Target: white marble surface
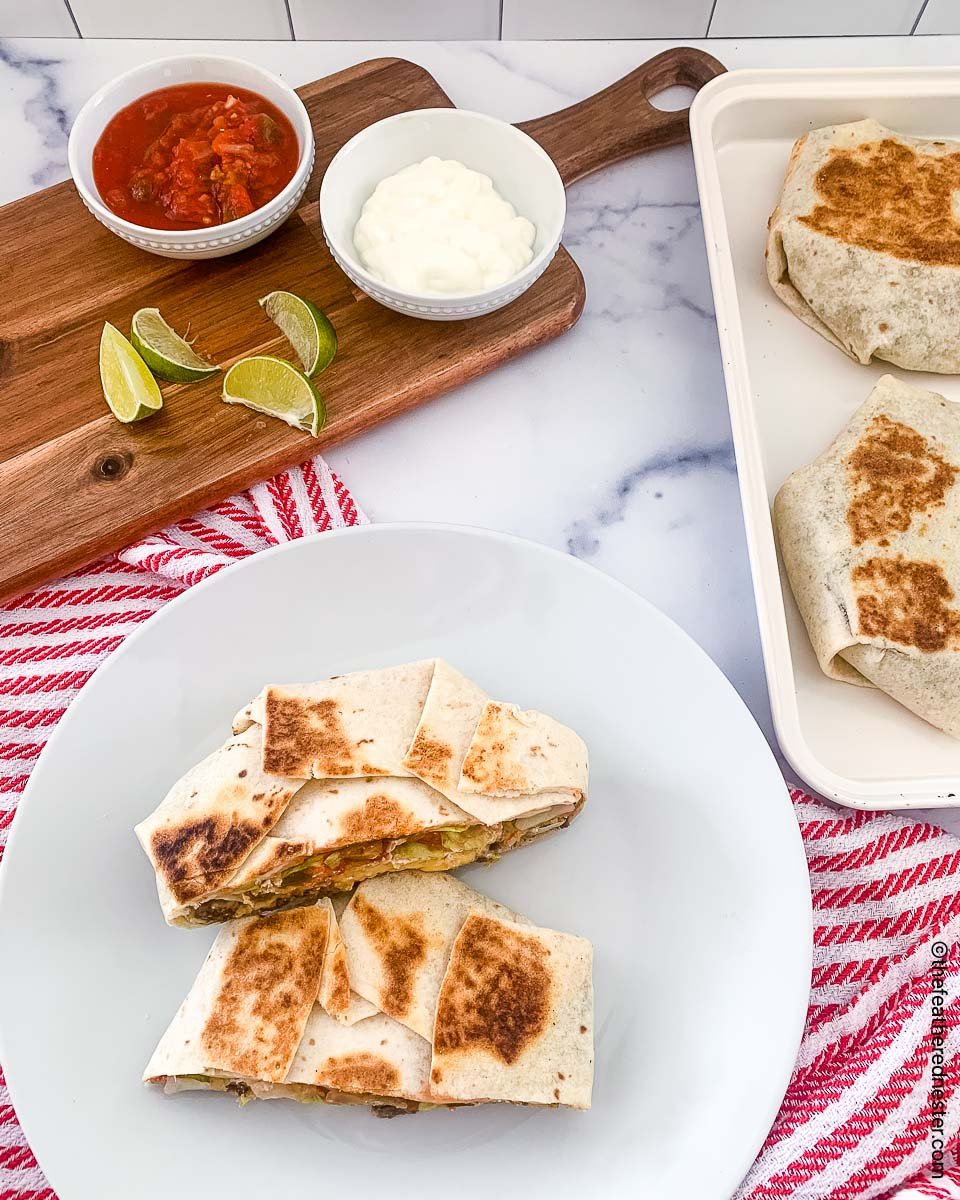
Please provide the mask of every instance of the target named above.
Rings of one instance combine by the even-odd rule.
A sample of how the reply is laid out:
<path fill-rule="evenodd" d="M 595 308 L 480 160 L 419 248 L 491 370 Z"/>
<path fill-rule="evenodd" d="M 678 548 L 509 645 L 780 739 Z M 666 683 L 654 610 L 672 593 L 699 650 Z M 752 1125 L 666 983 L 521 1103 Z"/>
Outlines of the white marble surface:
<path fill-rule="evenodd" d="M 690 148 L 678 147 L 607 170 L 571 188 L 565 242 L 587 277 L 588 303 L 579 325 L 564 337 L 487 377 L 329 453 L 328 457 L 375 520 L 447 520 L 510 531 L 568 550 L 631 585 L 679 622 L 723 668 L 773 741 Z M 66 177 L 66 135 L 76 110 L 98 85 L 138 61 L 197 48 L 246 57 L 280 73 L 295 85 L 379 54 L 399 54 L 427 66 L 457 104 L 517 121 L 552 111 L 598 90 L 668 45 L 656 42 L 566 43 L 184 43 L 0 39 L 0 114 L 6 147 L 0 181 L 1 203 Z M 960 37 L 718 41 L 707 48 L 729 66 L 953 64 L 960 52 Z M 935 819 L 960 831 L 960 812 L 940 810 Z"/>

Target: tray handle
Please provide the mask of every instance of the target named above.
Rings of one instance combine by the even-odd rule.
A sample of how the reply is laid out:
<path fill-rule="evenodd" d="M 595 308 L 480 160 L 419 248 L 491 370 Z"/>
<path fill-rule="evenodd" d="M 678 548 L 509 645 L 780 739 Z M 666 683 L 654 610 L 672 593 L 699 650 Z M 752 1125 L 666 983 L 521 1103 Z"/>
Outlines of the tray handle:
<path fill-rule="evenodd" d="M 675 47 L 661 53 L 605 89 L 581 102 L 543 117 L 522 123 L 518 127 L 541 144 L 554 161 L 566 186 L 597 170 L 629 157 L 685 141 L 689 138 L 689 109 L 665 111 L 651 105 L 649 98 L 672 86 L 683 85 L 697 89 L 726 69 L 717 59 L 704 51 L 688 47 Z"/>

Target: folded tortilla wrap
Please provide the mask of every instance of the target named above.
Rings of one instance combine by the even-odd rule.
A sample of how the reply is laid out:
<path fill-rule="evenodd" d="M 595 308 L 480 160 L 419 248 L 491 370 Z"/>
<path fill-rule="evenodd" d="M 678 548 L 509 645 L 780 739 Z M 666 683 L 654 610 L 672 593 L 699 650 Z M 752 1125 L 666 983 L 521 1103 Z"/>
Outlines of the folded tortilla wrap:
<path fill-rule="evenodd" d="M 431 1092 L 435 1098 L 454 1097 L 461 1101 L 500 1101 L 590 1108 L 594 1068 L 593 1027 L 592 946 L 585 939 L 475 911 L 465 919 L 454 943 L 437 1002 L 431 1069 Z"/>
<path fill-rule="evenodd" d="M 484 823 L 529 817 L 541 818 L 531 826 L 548 826 L 553 818 L 573 815 L 584 797 L 587 783 L 587 749 L 575 733 L 544 715 L 492 702 L 483 690 L 444 661 L 436 660 L 429 691 L 403 766 Z"/>
<path fill-rule="evenodd" d="M 318 995 L 329 930 L 329 912 L 315 905 L 273 915 L 268 921 L 253 917 L 235 921 L 221 929 L 188 995 L 153 1054 L 143 1075 L 146 1081 L 168 1076 L 201 1075 L 235 1078 L 256 1078 L 265 1082 L 282 1083 L 293 1061 L 308 1017 Z"/>
<path fill-rule="evenodd" d="M 358 887 L 341 917 L 340 929 L 346 948 L 348 969 L 353 989 L 379 1009 L 428 1040 L 432 1035 L 437 998 L 451 948 L 467 915 L 473 910 L 523 921 L 516 914 L 451 876 L 413 871 L 371 879 Z"/>
<path fill-rule="evenodd" d="M 314 998 L 317 994 L 332 910 L 329 901 L 263 918 L 238 920 L 223 927 L 187 998 L 157 1047 L 144 1073 L 144 1081 L 164 1086 L 165 1091 L 200 1090 L 229 1091 L 242 1100 L 253 1098 L 369 1104 L 394 1111 L 416 1111 L 429 1092 L 430 1044 L 403 1026 L 375 1012 L 349 1026 L 335 1021 Z"/>
<path fill-rule="evenodd" d="M 953 203 L 960 185 L 960 142 L 905 137 L 888 130 L 872 119 L 811 130 L 793 148 L 780 199 L 768 223 L 767 274 L 774 291 L 801 320 L 857 361 L 867 364 L 873 356 L 907 369 L 960 373 L 960 340 L 944 333 L 960 323 L 960 214 Z"/>
<path fill-rule="evenodd" d="M 958 554 L 960 523 L 960 408 L 938 395 L 884 376 L 823 456 L 790 476 L 774 500 L 774 521 L 786 572 L 821 668 L 830 677 L 854 684 L 877 687 L 935 726 L 960 738 L 960 558 Z"/>
<path fill-rule="evenodd" d="M 327 943 L 318 998 L 318 1003 L 328 1015 L 345 1025 L 350 1026 L 373 1015 L 379 1010 L 352 989 L 348 969 L 345 946 L 339 928 L 339 920 L 330 898 L 322 898 L 317 904 L 328 912 L 329 923 Z"/>
<path fill-rule="evenodd" d="M 491 702 L 480 689 L 440 660 L 429 660 L 302 685 L 268 686 L 236 716 L 231 741 L 176 784 L 162 806 L 136 829 L 155 869 L 161 906 L 169 924 L 198 925 L 305 903 L 349 889 L 365 879 L 414 867 L 427 871 L 447 871 L 479 859 L 491 859 L 569 823 L 584 802 L 587 780 L 587 750 L 576 734 L 545 715 Z"/>
<path fill-rule="evenodd" d="M 327 1012 L 335 911 L 331 902 L 232 922 L 222 928 L 187 998 L 161 1040 L 143 1076 L 168 1092 L 199 1089 L 234 1093 L 242 1102 L 254 1098 L 368 1104 L 382 1116 L 441 1104 L 460 1105 L 492 1100 L 589 1108 L 593 1065 L 591 949 L 582 939 L 536 928 L 497 903 L 448 877 L 415 872 L 360 885 L 376 893 L 386 882 L 403 881 L 404 902 L 360 912 L 360 928 L 373 911 L 384 924 L 373 929 L 395 983 L 410 965 L 415 1008 L 425 1004 L 427 1038 L 409 1028 L 410 1006 L 404 1024 L 379 1011 L 347 1025 Z M 344 939 L 350 941 L 351 903 L 344 912 Z M 348 988 L 355 983 L 351 967 L 345 981 Z"/>
<path fill-rule="evenodd" d="M 274 825 L 293 796 L 302 788 L 305 781 L 266 775 L 261 768 L 261 728 L 255 724 L 230 739 L 176 782 L 157 809 L 134 829 L 154 868 L 165 909 L 185 908 L 226 883 Z"/>

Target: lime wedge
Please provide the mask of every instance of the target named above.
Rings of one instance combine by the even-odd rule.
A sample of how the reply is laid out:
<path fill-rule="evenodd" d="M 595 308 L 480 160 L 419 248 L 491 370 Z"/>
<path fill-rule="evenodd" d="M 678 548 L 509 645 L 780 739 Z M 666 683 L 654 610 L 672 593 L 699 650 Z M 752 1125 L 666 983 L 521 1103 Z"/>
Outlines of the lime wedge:
<path fill-rule="evenodd" d="M 198 355 L 187 341 L 168 326 L 157 308 L 142 308 L 135 313 L 131 322 L 131 343 L 153 373 L 163 379 L 174 382 L 191 382 L 206 378 L 220 369 Z"/>
<path fill-rule="evenodd" d="M 100 342 L 99 365 L 103 393 L 113 415 L 121 422 L 128 423 L 144 419 L 160 409 L 163 403 L 160 389 L 144 361 L 123 335 L 111 324 L 105 322 Z"/>
<path fill-rule="evenodd" d="M 325 314 L 313 303 L 287 291 L 274 291 L 259 300 L 267 315 L 281 330 L 293 346 L 307 375 L 311 377 L 318 375 L 329 366 L 337 351 L 337 337 L 334 327 Z"/>
<path fill-rule="evenodd" d="M 223 386 L 223 400 L 228 403 L 240 404 L 259 412 L 279 418 L 294 427 L 318 435 L 325 422 L 325 409 L 320 395 L 308 377 L 287 361 L 273 356 L 261 355 L 243 359 L 234 364 L 226 373 Z"/>

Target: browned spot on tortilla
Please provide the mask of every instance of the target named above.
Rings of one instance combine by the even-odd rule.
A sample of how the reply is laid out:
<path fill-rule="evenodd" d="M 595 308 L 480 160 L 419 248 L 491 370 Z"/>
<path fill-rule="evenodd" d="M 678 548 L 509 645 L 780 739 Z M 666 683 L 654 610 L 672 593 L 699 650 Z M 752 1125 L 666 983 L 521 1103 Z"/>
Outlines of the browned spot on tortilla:
<path fill-rule="evenodd" d="M 345 1015 L 349 1012 L 351 1000 L 351 991 L 345 950 L 342 941 L 338 941 L 329 953 L 328 962 L 325 966 L 329 968 L 329 977 L 325 984 L 324 991 L 321 995 L 324 1007 L 332 1016 Z"/>
<path fill-rule="evenodd" d="M 514 791 L 523 792 L 529 784 L 525 775 L 516 763 L 505 762 L 508 746 L 516 741 L 516 735 L 506 727 L 511 716 L 502 705 L 490 702 L 485 707 L 479 719 L 472 746 L 465 758 L 461 769 L 463 776 L 484 790 L 493 793 Z"/>
<path fill-rule="evenodd" d="M 559 1101 L 560 1095 L 559 1089 L 554 1088 L 554 1098 Z"/>
<path fill-rule="evenodd" d="M 881 141 L 831 150 L 829 159 L 819 170 L 814 181 L 821 200 L 808 215 L 798 218 L 805 226 L 846 243 L 901 259 L 935 265 L 960 265 L 960 225 L 952 215 L 951 194 L 960 187 L 960 153 L 938 156 L 923 153 L 887 137 Z"/>
<path fill-rule="evenodd" d="M 223 967 L 219 989 L 201 1036 L 211 1062 L 216 1068 L 271 1081 L 282 1079 L 300 1041 L 308 1014 L 317 996 L 328 929 L 327 912 L 314 908 L 300 908 L 263 918 L 252 918 L 242 926 Z"/>
<path fill-rule="evenodd" d="M 387 795 L 377 794 L 368 798 L 361 809 L 346 813 L 340 823 L 340 831 L 336 844 L 352 844 L 386 838 L 407 836 L 418 828 L 418 824 L 412 812 Z"/>
<path fill-rule="evenodd" d="M 901 558 L 883 558 L 875 557 L 854 568 L 852 576 L 857 597 L 860 635 L 877 637 L 928 652 L 960 648 L 960 611 L 947 605 L 956 597 L 940 566 L 934 562 L 912 561 Z"/>
<path fill-rule="evenodd" d="M 304 841 L 296 842 L 276 838 L 271 840 L 269 856 L 257 867 L 257 874 L 259 878 L 265 878 L 279 871 L 289 868 L 295 860 L 308 858 L 313 852 L 313 845 Z"/>
<path fill-rule="evenodd" d="M 550 1019 L 551 979 L 545 965 L 546 949 L 540 942 L 492 918 L 474 913 L 467 918 L 457 938 L 439 997 L 434 1035 L 435 1052 L 483 1051 L 510 1065 L 517 1061 L 530 1044 L 540 1038 Z"/>
<path fill-rule="evenodd" d="M 425 780 L 442 783 L 446 781 L 453 751 L 451 746 L 430 736 L 422 727 L 417 731 L 413 743 L 404 760 L 404 766 Z"/>
<path fill-rule="evenodd" d="M 846 518 L 855 545 L 907 530 L 914 515 L 943 504 L 945 495 L 955 482 L 958 468 L 945 460 L 921 434 L 907 425 L 892 420 L 884 414 L 878 414 L 873 419 L 863 437 L 845 461 L 852 492 Z"/>
<path fill-rule="evenodd" d="M 434 1067 L 431 1072 L 431 1078 L 432 1082 L 438 1084 L 442 1082 L 442 1073 L 439 1068 Z"/>
<path fill-rule="evenodd" d="M 379 1006 L 387 1015 L 402 1019 L 410 1010 L 417 973 L 426 958 L 428 943 L 423 928 L 423 917 L 421 913 L 411 914 L 407 917 L 389 917 L 371 904 L 362 895 L 356 894 L 352 902 L 354 914 L 378 954 L 384 976 L 384 981 Z"/>
<path fill-rule="evenodd" d="M 581 1025 L 579 1030 L 581 1034 L 584 1034 L 588 1032 L 588 1028 L 584 1025 Z"/>
<path fill-rule="evenodd" d="M 245 778 L 247 775 L 247 771 L 245 768 L 238 771 L 238 778 Z"/>
<path fill-rule="evenodd" d="M 217 814 L 197 819 L 175 827 L 158 829 L 151 837 L 151 850 L 159 872 L 173 895 L 179 902 L 188 902 L 214 889 L 229 877 L 263 835 L 263 827 L 259 821 L 243 821 L 233 824 L 228 816 Z M 277 818 L 271 814 L 271 822 Z"/>
<path fill-rule="evenodd" d="M 264 701 L 263 770 L 270 774 L 308 778 L 312 775 L 319 778 L 353 775 L 355 771 L 353 748 L 345 733 L 336 701 L 328 698 L 316 700 L 288 694 L 272 688 L 267 690 Z"/>
<path fill-rule="evenodd" d="M 888 322 L 879 322 L 878 328 L 881 333 L 888 331 L 889 327 Z"/>
<path fill-rule="evenodd" d="M 389 1061 L 369 1052 L 357 1052 L 329 1059 L 318 1069 L 317 1082 L 345 1092 L 383 1094 L 392 1094 L 398 1091 L 401 1081 L 398 1069 Z"/>

